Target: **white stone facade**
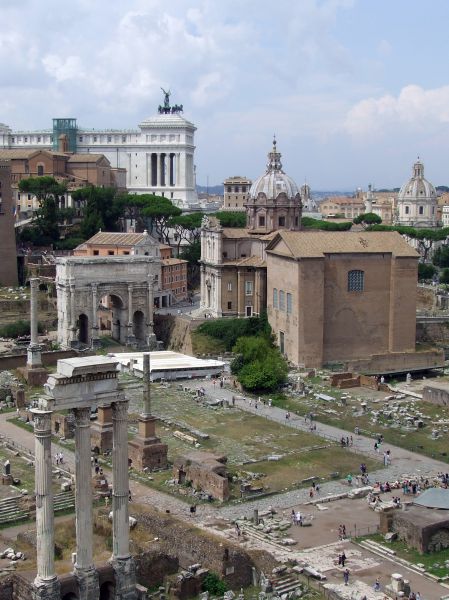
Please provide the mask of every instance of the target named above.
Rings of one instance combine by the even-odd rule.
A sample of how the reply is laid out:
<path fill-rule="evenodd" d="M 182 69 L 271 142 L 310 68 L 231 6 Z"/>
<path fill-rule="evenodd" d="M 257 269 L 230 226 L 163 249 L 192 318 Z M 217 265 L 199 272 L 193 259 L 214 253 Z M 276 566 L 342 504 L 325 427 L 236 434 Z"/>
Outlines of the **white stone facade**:
<path fill-rule="evenodd" d="M 424 176 L 424 165 L 419 160 L 414 163 L 412 177 L 401 188 L 398 195 L 397 210 L 395 224 L 417 227 L 436 227 L 438 223 L 437 218 L 437 195 L 434 187 Z"/>
<path fill-rule="evenodd" d="M 97 256 L 93 257 L 73 257 L 56 259 L 56 276 L 58 323 L 58 343 L 64 348 L 82 345 L 95 347 L 99 340 L 98 311 L 102 297 L 107 297 L 108 306 L 112 311 L 112 337 L 121 343 L 136 347 L 146 348 L 154 345 L 153 322 L 154 293 L 157 281 L 160 281 L 160 259 L 149 256 L 116 256 L 106 257 Z"/>
<path fill-rule="evenodd" d="M 76 128 L 76 152 L 81 153 L 91 153 L 104 154 L 114 168 L 126 168 L 126 186 L 130 193 L 153 193 L 165 196 L 181 207 L 188 207 L 198 203 L 196 188 L 194 157 L 194 133 L 197 127 L 178 113 L 173 114 L 159 114 L 140 123 L 137 129 L 129 129 L 121 130 Z M 8 126 L 0 123 L 0 147 L 9 149 L 20 148 L 52 149 L 54 147 L 53 130 L 49 129 L 21 131 L 14 131 Z"/>

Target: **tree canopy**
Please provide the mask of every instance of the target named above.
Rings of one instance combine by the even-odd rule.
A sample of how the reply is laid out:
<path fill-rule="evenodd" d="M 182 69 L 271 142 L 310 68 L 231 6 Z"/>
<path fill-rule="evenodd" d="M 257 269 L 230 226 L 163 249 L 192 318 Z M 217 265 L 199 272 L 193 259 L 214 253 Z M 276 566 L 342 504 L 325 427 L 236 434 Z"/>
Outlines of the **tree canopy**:
<path fill-rule="evenodd" d="M 90 238 L 101 229 L 107 231 L 118 231 L 118 220 L 121 213 L 121 207 L 117 201 L 116 189 L 112 188 L 103 188 L 92 186 L 91 186 L 74 191 L 71 197 L 84 203 L 83 214 L 83 218 L 80 227 L 81 235 L 86 239 Z"/>
<path fill-rule="evenodd" d="M 374 213 L 370 212 L 371 213 L 366 213 L 358 215 L 357 217 L 353 219 L 353 224 L 361 224 L 365 228 L 371 225 L 380 224 L 383 222 L 380 216 Z"/>
<path fill-rule="evenodd" d="M 34 195 L 39 203 L 39 207 L 36 213 L 36 220 L 30 229 L 26 234 L 21 236 L 23 241 L 27 240 L 35 242 L 39 241 L 40 244 L 45 245 L 51 244 L 59 239 L 59 229 L 58 224 L 63 222 L 67 215 L 60 212 L 58 202 L 59 198 L 65 194 L 67 190 L 66 185 L 58 182 L 54 177 L 48 176 L 31 177 L 20 180 L 18 186 L 20 191 Z"/>
<path fill-rule="evenodd" d="M 154 227 L 155 231 L 163 243 L 168 243 L 169 221 L 173 218 L 181 215 L 182 211 L 171 202 L 168 198 L 151 194 L 122 194 L 117 199 L 117 204 L 120 208 L 122 216 L 126 219 L 134 219 L 136 222 L 136 229 L 142 231 L 146 228 L 150 230 Z"/>
<path fill-rule="evenodd" d="M 211 215 L 218 219 L 223 227 L 230 228 L 242 228 L 246 227 L 246 212 L 234 211 L 219 211 Z"/>
<path fill-rule="evenodd" d="M 189 214 L 183 214 L 173 217 L 169 220 L 168 224 L 175 232 L 174 237 L 177 242 L 178 252 L 178 256 L 180 251 L 180 247 L 183 240 L 189 243 L 194 243 L 199 242 L 201 233 L 200 230 L 202 219 L 204 215 L 201 211 Z"/>
<path fill-rule="evenodd" d="M 303 217 L 301 220 L 302 227 L 306 229 L 316 229 L 330 231 L 346 231 L 352 228 L 352 221 L 337 222 L 320 220 L 309 217 Z"/>

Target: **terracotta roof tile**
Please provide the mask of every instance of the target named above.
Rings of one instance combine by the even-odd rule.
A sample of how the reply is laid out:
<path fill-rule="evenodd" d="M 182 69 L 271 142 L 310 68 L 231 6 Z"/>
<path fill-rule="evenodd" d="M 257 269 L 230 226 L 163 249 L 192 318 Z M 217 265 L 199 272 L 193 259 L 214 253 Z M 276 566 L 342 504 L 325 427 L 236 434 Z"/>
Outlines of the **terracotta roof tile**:
<path fill-rule="evenodd" d="M 418 254 L 403 238 L 398 232 L 323 232 L 302 231 L 298 232 L 280 231 L 277 238 L 271 242 L 267 248 L 267 252 L 271 252 L 275 254 L 286 254 L 286 252 L 276 251 L 276 247 L 280 240 L 284 241 L 290 252 L 290 255 L 296 258 L 309 258 L 322 257 L 327 254 L 360 253 L 364 254 L 379 253 L 390 253 L 396 256 L 418 258 Z"/>

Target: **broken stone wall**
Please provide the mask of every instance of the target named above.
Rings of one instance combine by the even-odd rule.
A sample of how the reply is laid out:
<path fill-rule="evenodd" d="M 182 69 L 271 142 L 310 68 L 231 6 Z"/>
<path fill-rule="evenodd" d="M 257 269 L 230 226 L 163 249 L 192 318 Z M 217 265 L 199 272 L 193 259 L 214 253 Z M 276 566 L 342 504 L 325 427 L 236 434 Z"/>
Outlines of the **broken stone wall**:
<path fill-rule="evenodd" d="M 137 581 L 142 585 L 148 588 L 154 588 L 155 586 L 162 585 L 166 576 L 177 573 L 179 569 L 179 560 L 174 556 L 161 551 L 160 549 L 153 549 L 135 555 Z"/>
<path fill-rule="evenodd" d="M 423 389 L 423 400 L 440 406 L 449 406 L 449 388 L 447 390 L 430 386 L 425 386 Z"/>
<path fill-rule="evenodd" d="M 177 558 L 181 568 L 187 569 L 190 565 L 198 563 L 222 577 L 231 588 L 247 587 L 252 581 L 252 567 L 268 569 L 267 565 L 274 562 L 271 557 L 266 557 L 264 551 L 253 556 L 228 539 L 205 532 L 196 528 L 194 524 L 190 525 L 170 515 L 153 511 L 136 517 L 139 523 L 158 538 L 161 551 Z"/>

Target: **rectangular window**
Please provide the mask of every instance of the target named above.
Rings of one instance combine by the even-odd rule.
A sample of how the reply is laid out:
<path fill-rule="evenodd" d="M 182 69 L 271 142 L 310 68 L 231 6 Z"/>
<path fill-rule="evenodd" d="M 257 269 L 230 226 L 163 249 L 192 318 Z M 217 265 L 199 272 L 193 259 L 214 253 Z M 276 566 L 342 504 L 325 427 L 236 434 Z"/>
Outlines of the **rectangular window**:
<path fill-rule="evenodd" d="M 114 251 L 108 251 L 108 255 L 114 255 Z"/>
<path fill-rule="evenodd" d="M 279 334 L 279 345 L 281 354 L 284 354 L 285 352 L 285 339 L 284 332 L 280 331 Z"/>
<path fill-rule="evenodd" d="M 97 142 L 97 136 L 94 136 L 93 138 L 93 142 Z"/>
<path fill-rule="evenodd" d="M 409 206 L 405 206 L 405 214 L 407 214 L 408 216 L 409 212 Z"/>
<path fill-rule="evenodd" d="M 107 136 L 107 141 L 108 143 L 112 142 L 112 137 L 111 136 Z"/>
<path fill-rule="evenodd" d="M 274 308 L 278 308 L 278 292 L 277 288 L 273 288 L 273 306 Z"/>
<path fill-rule="evenodd" d="M 280 216 L 278 220 L 279 227 L 284 227 L 285 225 L 285 216 Z"/>
<path fill-rule="evenodd" d="M 125 143 L 126 141 L 126 136 L 122 136 L 122 143 Z"/>
<path fill-rule="evenodd" d="M 259 226 L 263 227 L 264 225 L 265 227 L 265 216 L 259 216 L 258 220 L 259 224 Z"/>
<path fill-rule="evenodd" d="M 79 142 L 83 142 L 83 136 L 79 136 Z"/>
<path fill-rule="evenodd" d="M 424 208 L 423 206 L 419 206 L 419 214 L 422 215 L 424 214 Z"/>
<path fill-rule="evenodd" d="M 253 294 L 253 282 L 251 281 L 245 281 L 245 295 L 250 296 Z"/>
<path fill-rule="evenodd" d="M 41 138 L 42 137 L 38 136 L 37 141 L 39 144 L 41 142 Z"/>
<path fill-rule="evenodd" d="M 364 271 L 360 270 L 352 270 L 348 272 L 348 292 L 360 292 L 364 291 Z"/>
<path fill-rule="evenodd" d="M 230 300 L 227 304 L 227 306 L 228 310 L 232 310 L 232 303 Z"/>
<path fill-rule="evenodd" d="M 227 286 L 227 290 L 230 291 L 232 291 L 232 282 L 228 282 Z"/>
<path fill-rule="evenodd" d="M 290 314 L 292 313 L 292 295 L 291 293 L 287 293 L 287 313 Z"/>
<path fill-rule="evenodd" d="M 283 311 L 285 311 L 285 292 L 282 290 L 280 290 L 279 293 L 279 309 Z"/>
<path fill-rule="evenodd" d="M 99 251 L 97 250 L 93 250 L 93 254 L 94 256 L 98 256 L 99 255 Z"/>

